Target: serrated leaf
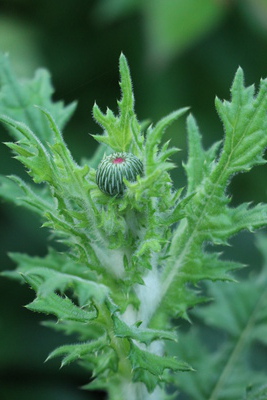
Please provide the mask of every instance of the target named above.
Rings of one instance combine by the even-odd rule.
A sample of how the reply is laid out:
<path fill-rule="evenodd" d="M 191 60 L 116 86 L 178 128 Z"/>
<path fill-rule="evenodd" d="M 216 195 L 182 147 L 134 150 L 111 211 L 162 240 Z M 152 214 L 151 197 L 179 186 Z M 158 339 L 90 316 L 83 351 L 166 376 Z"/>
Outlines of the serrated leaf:
<path fill-rule="evenodd" d="M 213 326 L 223 329 L 235 337 L 239 337 L 243 334 L 243 330 L 246 330 L 246 334 L 250 339 L 256 337 L 264 342 L 266 337 L 258 335 L 256 327 L 261 327 L 265 330 L 265 326 L 267 322 L 267 312 L 266 269 L 265 268 L 257 278 L 252 277 L 248 280 L 238 284 L 231 283 L 222 286 L 218 284 L 209 287 L 209 293 L 216 301 L 207 307 L 199 310 L 199 314 L 207 324 Z M 219 319 L 217 318 L 218 312 L 221 316 Z M 246 329 L 247 323 L 249 326 L 250 330 Z"/>
<path fill-rule="evenodd" d="M 72 287 L 78 298 L 80 306 L 83 306 L 88 303 L 89 300 L 93 298 L 97 302 L 102 303 L 107 295 L 108 292 L 108 288 L 101 284 L 70 274 L 54 271 L 48 268 L 39 267 L 35 267 L 30 270 L 27 274 L 27 276 L 36 276 L 42 278 L 42 282 L 38 288 L 37 295 L 41 297 L 45 297 L 49 295 L 53 292 L 57 290 L 64 292 L 68 287 Z"/>
<path fill-rule="evenodd" d="M 74 321 L 87 322 L 91 320 L 96 318 L 96 312 L 92 311 L 86 311 L 74 305 L 71 300 L 67 298 L 68 297 L 63 298 L 53 293 L 45 298 L 37 298 L 32 302 L 26 306 L 26 307 L 32 311 L 45 313 L 46 314 L 51 314 L 55 315 L 58 319 L 63 320 L 70 320 Z"/>
<path fill-rule="evenodd" d="M 168 126 L 171 124 L 180 117 L 186 113 L 189 109 L 188 107 L 184 107 L 184 108 L 179 109 L 162 118 L 155 126 L 155 127 L 150 126 L 147 132 L 147 134 L 146 145 L 149 150 L 148 157 L 148 163 L 150 158 L 152 158 L 153 150 L 161 141 L 163 135 Z"/>
<path fill-rule="evenodd" d="M 191 114 L 187 119 L 188 143 L 188 160 L 184 167 L 186 171 L 188 182 L 187 193 L 189 194 L 194 192 L 198 185 L 202 182 L 204 178 L 210 174 L 214 166 L 219 146 L 222 144 L 219 142 L 215 143 L 211 148 L 206 151 L 202 145 L 202 137 L 200 133 L 199 128 L 195 119 Z"/>
<path fill-rule="evenodd" d="M 152 393 L 154 391 L 158 384 L 158 378 L 153 374 L 146 370 L 142 369 L 137 369 L 135 370 L 134 371 L 133 378 L 134 382 L 140 382 L 144 383 L 147 389 L 148 393 Z"/>
<path fill-rule="evenodd" d="M 19 155 L 15 157 L 20 161 L 29 169 L 29 173 L 33 178 L 36 183 L 47 182 L 51 183 L 53 180 L 53 169 L 50 158 L 46 149 L 39 139 L 25 124 L 12 119 L 10 117 L 3 115 L 0 116 L 0 121 L 4 123 L 13 128 L 13 130 L 18 132 L 26 139 L 19 142 L 20 147 L 24 147 L 27 142 L 27 152 L 19 151 Z M 11 144 L 13 150 L 18 147 Z M 30 148 L 31 152 L 28 151 Z"/>
<path fill-rule="evenodd" d="M 262 362 L 258 361 L 256 369 L 251 361 L 256 349 L 257 340 L 265 345 L 266 341 L 265 330 L 267 318 L 266 305 L 267 298 L 266 291 L 266 263 L 263 269 L 258 275 L 251 275 L 248 280 L 242 280 L 236 283 L 208 285 L 208 294 L 213 297 L 214 301 L 208 305 L 197 310 L 193 313 L 202 323 L 185 334 L 180 334 L 176 352 L 179 356 L 187 359 L 197 371 L 193 374 L 179 376 L 179 387 L 183 390 L 193 399 L 202 400 L 211 399 L 218 400 L 243 398 L 246 387 L 251 386 L 258 388 L 266 382 L 265 350 L 262 346 Z M 210 349 L 207 343 L 204 343 L 201 327 L 203 322 L 208 329 L 210 342 L 214 340 L 219 343 L 220 351 L 215 352 Z M 209 363 L 209 369 L 202 368 Z M 266 238 L 263 245 L 266 246 Z"/>
<path fill-rule="evenodd" d="M 68 254 L 64 253 L 60 253 L 51 247 L 48 249 L 48 253 L 45 257 L 31 256 L 21 253 L 9 253 L 9 257 L 18 265 L 17 271 L 20 273 L 26 274 L 36 267 L 49 268 L 53 270 L 68 274 L 74 274 L 78 277 L 90 279 L 97 276 L 89 270 L 86 266 L 73 261 Z"/>
<path fill-rule="evenodd" d="M 185 197 L 176 203 L 173 209 L 171 210 L 170 215 L 169 215 L 167 220 L 169 224 L 172 224 L 179 221 L 181 219 L 185 217 L 186 217 L 186 207 L 187 205 L 195 194 L 194 192 L 189 195 Z"/>
<path fill-rule="evenodd" d="M 48 314 L 52 314 L 56 316 L 59 320 L 68 320 L 84 322 L 88 322 L 97 317 L 97 314 L 95 310 L 91 311 L 87 311 L 77 306 L 67 297 L 62 297 L 54 293 L 51 293 L 45 297 L 38 297 L 25 307 L 33 311 L 42 312 Z M 25 281 L 30 284 L 33 289 L 37 290 L 41 280 L 34 277 L 24 276 Z"/>
<path fill-rule="evenodd" d="M 62 367 L 68 364 L 84 357 L 91 354 L 101 350 L 105 346 L 107 345 L 107 340 L 104 335 L 97 340 L 85 343 L 80 343 L 60 346 L 51 353 L 49 355 L 46 360 L 47 361 L 53 358 L 65 355 L 62 360 L 61 367 Z"/>
<path fill-rule="evenodd" d="M 94 135 L 94 138 L 100 142 L 108 145 L 115 151 L 128 151 L 132 141 L 134 142 L 137 148 L 141 145 L 141 137 L 136 133 L 140 134 L 140 127 L 136 118 L 134 110 L 134 100 L 131 80 L 129 68 L 125 55 L 121 54 L 120 59 L 120 72 L 121 80 L 120 84 L 122 92 L 122 99 L 118 102 L 119 110 L 119 116 L 116 118 L 112 112 L 108 108 L 106 114 L 102 113 L 98 106 L 95 104 L 93 108 L 93 115 L 97 123 L 98 123 L 103 127 L 106 132 L 107 136 Z"/>
<path fill-rule="evenodd" d="M 146 351 L 141 349 L 137 346 L 132 343 L 129 358 L 131 362 L 134 374 L 135 381 L 144 382 L 149 392 L 152 392 L 157 384 L 161 381 L 168 380 L 168 377 L 164 375 L 164 371 L 167 369 L 174 371 L 194 371 L 187 363 L 183 362 L 171 357 L 159 356 Z"/>
<path fill-rule="evenodd" d="M 227 162 L 228 168 L 224 173 L 226 179 L 232 174 L 237 172 L 250 170 L 252 166 L 264 163 L 262 154 L 267 145 L 267 137 L 265 133 L 267 126 L 266 116 L 267 98 L 267 80 L 261 80 L 259 91 L 255 97 L 255 86 L 244 87 L 244 73 L 240 67 L 235 76 L 231 91 L 232 97 L 230 102 L 226 101 L 222 102 L 216 98 L 216 107 L 220 117 L 224 125 L 226 136 L 220 161 L 220 164 Z"/>
<path fill-rule="evenodd" d="M 18 80 L 11 68 L 9 63 L 9 59 L 7 55 L 0 54 L 0 88 L 1 92 L 0 99 L 0 114 L 5 114 L 24 123 L 28 126 L 45 142 L 52 140 L 51 132 L 45 119 L 33 105 L 37 105 L 47 108 L 55 117 L 60 127 L 63 128 L 75 110 L 76 106 L 76 101 L 65 107 L 63 102 L 56 102 L 52 101 L 52 97 L 54 90 L 51 84 L 51 80 L 48 71 L 41 69 L 37 70 L 34 77 L 30 80 Z M 19 132 L 10 127 L 10 132 L 16 140 L 21 138 Z"/>
<path fill-rule="evenodd" d="M 254 97 L 254 87 L 245 88 L 243 80 L 243 71 L 239 69 L 236 75 L 231 89 L 232 95 L 231 102 L 217 100 L 217 107 L 224 124 L 226 134 L 222 152 L 218 161 L 211 161 L 211 154 L 214 154 L 214 146 L 206 152 L 202 148 L 199 131 L 194 121 L 190 116 L 188 124 L 190 138 L 189 143 L 192 150 L 186 168 L 187 172 L 191 177 L 190 190 L 195 189 L 195 195 L 185 208 L 186 219 L 179 225 L 174 233 L 170 247 L 171 256 L 163 273 L 162 282 L 162 290 L 159 303 L 163 308 L 172 302 L 175 310 L 175 304 L 179 304 L 180 292 L 176 288 L 180 286 L 179 281 L 185 270 L 190 271 L 188 275 L 189 282 L 194 280 L 193 276 L 199 260 L 207 242 L 223 245 L 228 244 L 228 239 L 234 234 L 245 229 L 250 231 L 266 225 L 266 206 L 261 204 L 251 208 L 247 203 L 234 208 L 229 207 L 230 200 L 225 193 L 230 177 L 233 173 L 249 170 L 253 166 L 262 162 L 263 151 L 267 145 L 267 137 L 265 133 L 267 126 L 266 108 L 267 104 L 267 80 L 262 80 L 258 94 Z M 203 263 L 201 275 L 207 279 L 219 279 L 220 273 L 223 279 L 227 278 L 223 271 L 223 262 L 216 263 L 218 270 L 210 268 L 210 264 Z M 195 172 L 195 168 L 202 168 L 204 173 Z M 205 163 L 210 166 L 204 168 Z M 198 157 L 194 154 L 198 152 Z"/>
<path fill-rule="evenodd" d="M 177 341 L 177 337 L 176 332 L 172 331 L 157 330 L 155 329 L 142 328 L 141 326 L 130 326 L 123 322 L 115 313 L 112 318 L 114 323 L 114 332 L 117 337 L 124 337 L 134 339 L 142 343 L 149 345 L 152 341 L 157 340 L 161 340 L 165 339 L 175 341 Z"/>

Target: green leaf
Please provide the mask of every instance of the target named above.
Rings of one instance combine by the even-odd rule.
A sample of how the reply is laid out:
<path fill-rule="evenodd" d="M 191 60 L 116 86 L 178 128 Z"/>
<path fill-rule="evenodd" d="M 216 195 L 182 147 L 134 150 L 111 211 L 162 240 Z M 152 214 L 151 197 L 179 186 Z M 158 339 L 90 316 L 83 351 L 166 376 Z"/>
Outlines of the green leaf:
<path fill-rule="evenodd" d="M 188 180 L 188 186 L 187 190 L 188 194 L 189 194 L 195 191 L 199 184 L 201 184 L 204 178 L 210 174 L 215 165 L 216 155 L 221 142 L 216 143 L 207 151 L 204 150 L 202 144 L 202 138 L 196 121 L 191 114 L 187 119 L 188 143 L 188 160 L 187 164 L 184 164 Z"/>
<path fill-rule="evenodd" d="M 162 156 L 165 161 L 166 157 L 165 154 L 166 148 L 163 148 L 163 155 L 157 153 L 158 146 L 162 139 L 164 133 L 168 126 L 176 120 L 187 112 L 189 108 L 185 107 L 171 113 L 165 117 L 160 120 L 154 127 L 150 126 L 147 131 L 145 153 L 145 159 L 146 173 L 149 174 L 153 171 L 157 163 L 159 166 L 159 161 L 163 161 Z M 161 168 L 163 165 L 161 162 Z"/>
<path fill-rule="evenodd" d="M 149 328 L 144 329 L 138 325 L 138 327 L 134 326 L 129 326 L 118 317 L 115 313 L 112 317 L 114 324 L 114 332 L 117 337 L 124 337 L 134 339 L 142 343 L 149 345 L 152 341 L 165 339 L 170 340 L 177 341 L 177 334 L 173 331 L 167 331 L 152 329 L 147 329 Z"/>
<path fill-rule="evenodd" d="M 49 355 L 46 360 L 47 361 L 53 358 L 65 355 L 62 360 L 61 367 L 62 367 L 70 363 L 81 359 L 87 356 L 92 354 L 90 353 L 96 353 L 99 351 L 107 344 L 106 337 L 103 336 L 97 340 L 85 343 L 81 343 L 61 346 L 56 349 L 51 353 Z"/>
<path fill-rule="evenodd" d="M 36 183 L 47 182 L 51 183 L 53 180 L 53 169 L 49 155 L 46 149 L 37 136 L 23 123 L 14 120 L 7 116 L 1 115 L 0 117 L 0 121 L 6 124 L 13 129 L 14 133 L 16 130 L 23 138 L 18 142 L 19 146 L 12 143 L 6 143 L 7 146 L 16 151 L 17 155 L 16 158 L 20 161 L 29 169 L 29 173 L 33 178 Z"/>
<path fill-rule="evenodd" d="M 67 297 L 62 297 L 54 293 L 52 293 L 45 297 L 38 297 L 32 302 L 26 306 L 29 310 L 42 313 L 55 315 L 59 320 L 67 320 L 83 322 L 85 323 L 97 317 L 96 311 L 87 311 L 74 305 L 74 303 Z M 32 280 L 28 277 L 24 279 L 32 285 Z"/>
<path fill-rule="evenodd" d="M 205 308 L 200 309 L 198 312 L 207 325 L 222 329 L 235 338 L 240 338 L 245 332 L 248 340 L 256 338 L 266 344 L 266 337 L 258 334 L 261 329 L 266 329 L 267 318 L 267 314 L 266 265 L 259 276 L 251 278 L 239 284 L 217 285 L 209 286 L 209 294 L 217 301 Z M 218 314 L 222 316 L 218 319 Z"/>
<path fill-rule="evenodd" d="M 73 261 L 65 251 L 65 253 L 61 253 L 52 248 L 48 248 L 48 254 L 44 257 L 35 257 L 20 253 L 9 253 L 9 256 L 18 266 L 16 271 L 25 275 L 30 272 L 37 267 L 41 267 L 45 269 L 49 268 L 53 270 L 83 278 L 84 279 L 92 279 L 97 276 L 92 272 L 84 265 Z"/>
<path fill-rule="evenodd" d="M 244 74 L 240 67 L 235 76 L 231 91 L 231 102 L 216 100 L 216 108 L 223 123 L 226 135 L 222 153 L 218 169 L 221 169 L 222 165 L 227 163 L 227 170 L 223 171 L 224 178 L 228 179 L 233 173 L 250 170 L 254 166 L 265 162 L 262 157 L 263 152 L 267 145 L 267 138 L 265 133 L 267 127 L 266 114 L 267 98 L 266 94 L 267 90 L 267 79 L 261 80 L 259 90 L 255 97 L 255 89 L 253 85 L 248 87 L 244 87 Z"/>
<path fill-rule="evenodd" d="M 196 282 L 193 275 L 199 273 L 199 279 L 227 279 L 227 271 L 241 265 L 221 262 L 217 255 L 212 267 L 206 256 L 201 256 L 207 242 L 215 244 L 228 244 L 228 239 L 233 235 L 245 229 L 252 231 L 267 225 L 267 210 L 266 205 L 257 205 L 251 208 L 247 203 L 234 208 L 229 207 L 230 200 L 225 194 L 230 177 L 236 172 L 247 171 L 253 166 L 264 162 L 262 157 L 267 143 L 266 129 L 267 119 L 266 111 L 267 105 L 267 80 L 262 80 L 258 94 L 254 96 L 254 87 L 245 88 L 243 80 L 243 71 L 239 69 L 236 75 L 231 89 L 232 95 L 231 102 L 216 100 L 216 106 L 224 124 L 225 132 L 225 138 L 222 152 L 218 161 L 214 161 L 216 146 L 206 151 L 202 149 L 200 134 L 194 120 L 190 116 L 188 121 L 189 137 L 189 158 L 185 167 L 189 177 L 189 191 L 195 190 L 194 195 L 184 209 L 184 218 L 181 224 L 175 230 L 170 247 L 170 257 L 162 276 L 162 288 L 158 305 L 165 310 L 177 310 L 181 297 L 180 292 L 184 293 L 184 289 L 177 289 L 189 282 Z M 194 171 L 201 169 L 201 173 Z M 184 279 L 184 272 L 188 280 Z"/>
<path fill-rule="evenodd" d="M 54 205 L 51 200 L 51 197 L 46 187 L 39 188 L 24 182 L 23 180 L 16 176 L 11 176 L 7 177 L 0 176 L 0 196 L 3 198 L 20 206 L 23 206 L 41 215 L 45 212 L 54 210 Z"/>
<path fill-rule="evenodd" d="M 22 275 L 25 280 L 30 280 L 35 283 L 34 287 L 39 297 L 45 298 L 53 292 L 58 290 L 62 293 L 68 289 L 72 290 L 74 295 L 78 300 L 80 306 L 88 305 L 92 300 L 101 304 L 108 294 L 108 288 L 104 285 L 97 282 L 97 275 L 91 271 L 85 266 L 69 258 L 67 254 L 61 254 L 50 248 L 47 257 L 31 257 L 24 254 L 15 253 L 9 254 L 12 260 L 18 264 L 18 268 L 14 271 L 4 271 L 1 275 L 21 280 Z"/>
<path fill-rule="evenodd" d="M 119 64 L 121 80 L 120 84 L 122 92 L 122 97 L 120 101 L 118 101 L 119 111 L 119 115 L 117 118 L 109 108 L 104 115 L 96 104 L 93 106 L 93 115 L 97 123 L 105 129 L 107 136 L 93 135 L 94 138 L 100 142 L 108 145 L 115 151 L 128 151 L 132 143 L 133 142 L 138 149 L 142 143 L 142 139 L 140 136 L 140 128 L 134 110 L 134 100 L 131 80 L 129 68 L 126 58 L 122 53 L 120 59 L 120 66 Z"/>
<path fill-rule="evenodd" d="M 45 297 L 49 295 L 53 292 L 57 290 L 64 292 L 67 288 L 71 287 L 76 294 L 79 301 L 80 306 L 83 306 L 87 304 L 89 300 L 93 298 L 97 302 L 102 303 L 107 295 L 109 289 L 103 285 L 77 276 L 56 271 L 53 271 L 49 268 L 35 267 L 28 272 L 26 276 L 36 276 L 42 278 L 42 282 L 38 288 L 37 295 L 41 297 Z"/>
<path fill-rule="evenodd" d="M 207 399 L 216 400 L 243 398 L 246 388 L 250 386 L 257 388 L 250 393 L 256 393 L 259 389 L 259 395 L 266 392 L 264 388 L 259 388 L 266 383 L 266 352 L 263 346 L 266 346 L 267 300 L 266 280 L 267 265 L 266 260 L 262 271 L 250 275 L 249 279 L 234 283 L 225 284 L 219 283 L 208 285 L 208 293 L 214 300 L 211 304 L 194 311 L 193 316 L 202 321 L 200 326 L 196 326 L 189 332 L 179 335 L 179 340 L 176 351 L 182 357 L 187 360 L 198 371 L 193 374 L 182 375 L 179 379 L 179 386 L 193 399 L 203 400 Z M 221 351 L 215 352 L 209 348 L 208 344 L 203 342 L 203 332 L 204 328 L 209 336 L 209 342 L 213 341 L 219 345 Z M 258 239 L 259 245 L 266 251 L 267 239 L 261 235 Z M 261 354 L 256 352 L 258 343 L 262 343 Z M 250 361 L 255 355 L 257 359 L 257 364 Z M 209 369 L 202 368 L 209 363 Z M 206 327 L 202 328 L 203 323 Z"/>
<path fill-rule="evenodd" d="M 129 358 L 131 362 L 133 370 L 135 373 L 135 380 L 141 381 L 145 383 L 148 390 L 153 391 L 154 387 L 150 374 L 154 375 L 159 380 L 164 380 L 163 374 L 166 369 L 170 369 L 173 371 L 193 371 L 193 369 L 186 363 L 182 361 L 178 361 L 177 359 L 170 357 L 159 356 L 141 349 L 132 343 Z"/>
<path fill-rule="evenodd" d="M 29 80 L 18 80 L 10 67 L 9 60 L 7 55 L 0 54 L 0 114 L 5 114 L 24 123 L 44 142 L 52 140 L 51 132 L 45 119 L 33 105 L 38 105 L 47 108 L 55 117 L 59 126 L 63 128 L 75 110 L 76 106 L 75 101 L 66 107 L 62 102 L 56 102 L 52 101 L 53 90 L 49 73 L 44 68 L 37 71 L 33 79 Z M 20 131 L 14 130 L 12 126 L 9 126 L 9 131 L 13 137 L 17 140 L 21 139 Z"/>

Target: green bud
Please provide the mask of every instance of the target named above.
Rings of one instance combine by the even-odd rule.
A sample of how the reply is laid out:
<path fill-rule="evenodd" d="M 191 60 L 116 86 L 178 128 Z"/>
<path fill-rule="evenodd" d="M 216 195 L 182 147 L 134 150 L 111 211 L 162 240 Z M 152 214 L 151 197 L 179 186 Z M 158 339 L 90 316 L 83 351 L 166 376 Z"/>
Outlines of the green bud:
<path fill-rule="evenodd" d="M 142 176 L 143 172 L 143 164 L 137 157 L 130 153 L 122 152 L 116 152 L 104 157 L 100 163 L 97 169 L 96 176 L 96 182 L 101 191 L 111 196 L 121 196 L 126 188 L 122 178 L 125 178 L 131 182 L 136 181 L 138 175 Z"/>

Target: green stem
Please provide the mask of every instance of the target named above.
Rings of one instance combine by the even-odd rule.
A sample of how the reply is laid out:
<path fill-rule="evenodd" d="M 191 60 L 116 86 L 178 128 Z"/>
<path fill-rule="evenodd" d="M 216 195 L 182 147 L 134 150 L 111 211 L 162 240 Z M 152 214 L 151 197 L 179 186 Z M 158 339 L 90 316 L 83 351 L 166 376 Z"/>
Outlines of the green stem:
<path fill-rule="evenodd" d="M 110 345 L 113 349 L 117 356 L 119 361 L 118 372 L 123 378 L 131 380 L 132 370 L 131 364 L 128 358 L 130 347 L 129 341 L 127 339 L 121 338 L 116 337 L 114 330 L 114 326 L 113 321 L 111 315 L 110 307 L 108 307 L 108 304 L 103 304 L 98 307 L 101 320 L 102 320 L 110 340 Z"/>
<path fill-rule="evenodd" d="M 111 309 L 112 305 L 107 300 L 107 304 L 103 304 L 98 307 L 99 316 L 107 332 L 110 342 L 110 346 L 112 347 L 118 358 L 118 369 L 115 375 L 110 378 L 110 384 L 107 390 L 108 392 L 108 400 L 163 400 L 165 395 L 163 390 L 157 387 L 152 394 L 148 392 L 144 384 L 139 382 L 133 382 L 133 373 L 132 366 L 129 360 L 130 345 L 128 339 L 115 337 L 113 322 L 111 315 Z"/>

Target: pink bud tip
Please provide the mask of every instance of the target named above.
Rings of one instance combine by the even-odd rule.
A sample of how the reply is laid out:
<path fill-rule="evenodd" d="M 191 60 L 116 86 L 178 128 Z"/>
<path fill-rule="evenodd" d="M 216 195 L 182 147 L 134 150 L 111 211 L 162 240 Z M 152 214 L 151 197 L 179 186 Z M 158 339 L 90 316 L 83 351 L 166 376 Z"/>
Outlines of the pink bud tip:
<path fill-rule="evenodd" d="M 121 157 L 118 157 L 116 158 L 112 161 L 115 165 L 116 164 L 122 163 L 126 160 L 125 159 Z"/>

